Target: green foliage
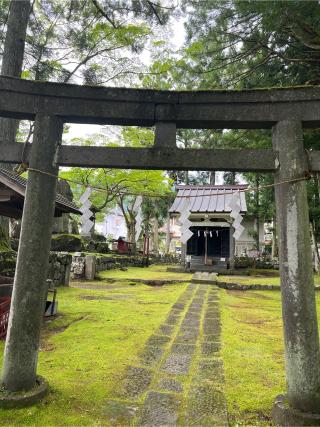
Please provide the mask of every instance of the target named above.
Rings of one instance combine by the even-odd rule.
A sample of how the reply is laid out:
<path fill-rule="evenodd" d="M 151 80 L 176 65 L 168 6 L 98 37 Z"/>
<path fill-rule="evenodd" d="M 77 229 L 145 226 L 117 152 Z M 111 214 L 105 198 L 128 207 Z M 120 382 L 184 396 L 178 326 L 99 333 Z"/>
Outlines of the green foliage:
<path fill-rule="evenodd" d="M 134 215 L 132 208 L 137 196 L 142 195 L 146 198 L 154 196 L 158 199 L 157 206 L 161 206 L 161 196 L 165 197 L 171 193 L 172 182 L 163 171 L 149 170 L 107 169 L 94 169 L 72 168 L 61 173 L 61 177 L 71 180 L 70 182 L 76 201 L 81 195 L 87 186 L 94 187 L 90 200 L 95 207 L 98 213 L 97 219 L 101 220 L 105 213 L 117 204 L 121 207 L 127 223 L 128 228 L 135 222 Z M 121 145 L 137 147 L 149 146 L 153 144 L 154 134 L 151 129 L 130 127 L 122 129 L 120 142 L 116 140 L 110 141 L 106 136 L 100 135 L 95 135 L 87 139 L 76 139 L 77 144 L 86 145 L 92 145 L 117 146 Z M 163 208 L 157 208 L 156 211 L 163 214 Z M 75 183 L 80 181 L 82 187 Z M 99 191 L 95 187 L 103 189 Z M 150 200 L 150 204 L 156 203 Z"/>
<path fill-rule="evenodd" d="M 319 78 L 319 56 L 320 36 L 318 22 L 318 18 L 320 11 L 319 3 L 315 1 L 251 1 L 242 1 L 228 0 L 220 2 L 210 0 L 196 5 L 191 1 L 186 1 L 183 6 L 188 12 L 189 19 L 186 25 L 187 31 L 189 48 L 186 53 L 194 65 L 194 73 L 206 75 L 204 79 L 200 78 L 202 86 L 211 84 L 222 87 L 232 86 L 237 88 L 248 87 L 267 87 L 271 85 L 300 84 Z"/>
<path fill-rule="evenodd" d="M 135 0 L 104 2 L 81 0 L 69 0 L 62 2 L 58 0 L 41 0 L 33 3 L 33 7 L 29 22 L 25 55 L 25 69 L 24 78 L 67 82 L 80 80 L 88 84 L 100 84 L 114 78 L 122 79 L 128 74 L 133 75 L 141 70 L 142 66 L 140 62 L 134 54 L 141 53 L 145 46 L 150 41 L 157 40 L 157 29 L 167 24 L 174 11 L 174 7 L 163 7 L 162 1 L 155 3 Z M 1 0 L 0 6 L 0 47 L 4 40 L 5 28 L 9 1 Z"/>

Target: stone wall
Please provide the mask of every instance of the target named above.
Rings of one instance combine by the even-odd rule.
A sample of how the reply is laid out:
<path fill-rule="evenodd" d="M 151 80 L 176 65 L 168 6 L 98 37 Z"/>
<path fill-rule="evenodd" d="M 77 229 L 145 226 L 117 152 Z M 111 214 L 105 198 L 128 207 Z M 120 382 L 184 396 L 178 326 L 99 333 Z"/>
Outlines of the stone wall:
<path fill-rule="evenodd" d="M 116 255 L 112 256 L 113 255 L 105 256 L 96 256 L 96 271 L 102 271 L 118 269 L 131 266 L 136 267 L 144 267 L 146 260 L 140 255 Z M 71 273 L 71 279 L 81 279 L 85 277 L 85 271 L 86 257 L 83 253 L 79 253 L 79 255 L 75 254 L 72 258 Z M 149 258 L 149 264 L 178 264 L 180 261 L 180 257 L 175 256 L 171 255 L 151 255 Z"/>
<path fill-rule="evenodd" d="M 72 256 L 66 252 L 50 252 L 48 274 L 48 279 L 51 279 L 54 287 L 63 286 L 69 286 L 70 275 L 72 260 Z"/>
<path fill-rule="evenodd" d="M 70 278 L 75 279 L 81 279 L 85 277 L 86 254 L 80 253 L 73 255 L 67 252 L 61 252 L 51 251 L 49 259 L 48 279 L 51 279 L 53 286 L 68 286 Z M 145 266 L 145 259 L 140 255 L 119 255 L 115 254 L 113 255 L 96 257 L 96 271 L 119 269 L 130 266 L 141 267 Z M 14 275 L 16 263 L 16 252 L 0 252 L 0 275 L 4 276 L 13 277 Z M 179 257 L 168 255 L 159 256 L 151 255 L 149 259 L 149 264 L 159 264 L 163 263 L 168 264 L 175 264 L 179 263 Z"/>
<path fill-rule="evenodd" d="M 52 279 L 52 285 L 57 286 L 68 286 L 70 277 L 70 272 L 72 259 L 71 255 L 65 252 L 50 252 L 49 263 L 48 275 L 48 279 Z M 0 275 L 3 276 L 13 277 L 15 272 L 16 262 L 16 252 L 12 252 L 8 253 L 0 252 Z"/>
<path fill-rule="evenodd" d="M 71 279 L 81 279 L 85 277 L 85 256 L 81 255 L 80 256 L 76 255 L 73 255 L 72 257 L 71 272 Z"/>
<path fill-rule="evenodd" d="M 116 255 L 114 256 L 107 256 L 96 257 L 96 271 L 101 271 L 117 269 L 124 267 L 134 266 L 139 267 L 143 267 L 144 263 L 145 262 L 141 256 L 129 256 L 125 255 L 121 256 Z M 84 254 L 78 255 L 73 255 L 72 259 L 71 272 L 71 279 L 81 279 L 85 277 L 85 271 L 86 257 Z"/>

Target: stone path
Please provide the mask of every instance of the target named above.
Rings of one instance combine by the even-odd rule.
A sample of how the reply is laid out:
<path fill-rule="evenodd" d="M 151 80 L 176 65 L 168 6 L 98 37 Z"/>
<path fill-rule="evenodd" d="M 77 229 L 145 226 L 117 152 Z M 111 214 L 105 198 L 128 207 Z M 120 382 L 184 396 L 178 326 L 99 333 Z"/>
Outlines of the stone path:
<path fill-rule="evenodd" d="M 112 425 L 159 426 L 228 426 L 226 401 L 223 392 L 224 381 L 222 360 L 219 355 L 220 345 L 220 318 L 218 288 L 210 285 L 197 284 L 191 283 L 173 306 L 166 320 L 154 334 L 148 340 L 143 351 L 139 356 L 139 364 L 128 368 L 125 381 L 117 399 L 106 403 L 106 413 Z"/>

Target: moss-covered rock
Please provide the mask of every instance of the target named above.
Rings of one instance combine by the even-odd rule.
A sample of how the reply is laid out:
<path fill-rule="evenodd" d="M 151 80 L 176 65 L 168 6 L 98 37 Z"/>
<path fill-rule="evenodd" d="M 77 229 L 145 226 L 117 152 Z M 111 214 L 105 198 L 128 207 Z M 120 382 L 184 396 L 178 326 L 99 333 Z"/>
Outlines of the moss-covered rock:
<path fill-rule="evenodd" d="M 81 251 L 83 248 L 83 242 L 80 236 L 79 235 L 67 234 L 56 234 L 52 236 L 51 243 L 51 250 L 54 251 L 72 252 Z"/>
<path fill-rule="evenodd" d="M 90 252 L 99 253 L 104 254 L 109 252 L 109 247 L 108 243 L 100 241 L 90 240 L 86 245 L 86 250 Z"/>

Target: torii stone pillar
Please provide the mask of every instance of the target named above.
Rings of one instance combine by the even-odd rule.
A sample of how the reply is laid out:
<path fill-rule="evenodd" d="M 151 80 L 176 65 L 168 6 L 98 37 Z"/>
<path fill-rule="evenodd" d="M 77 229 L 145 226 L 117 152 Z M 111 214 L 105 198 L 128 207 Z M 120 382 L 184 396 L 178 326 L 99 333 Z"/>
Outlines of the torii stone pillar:
<path fill-rule="evenodd" d="M 35 386 L 40 332 L 42 322 L 51 237 L 51 231 L 55 205 L 56 185 L 57 181 L 54 177 L 34 171 L 29 171 L 22 221 L 22 225 L 11 307 L 8 332 L 5 348 L 2 381 L 3 386 L 10 392 L 29 390 Z M 57 175 L 58 167 L 56 163 L 58 146 L 62 136 L 63 124 L 60 119 L 38 114 L 35 120 L 35 130 L 33 140 L 30 163 L 30 167 L 52 174 Z"/>
<path fill-rule="evenodd" d="M 320 416 L 311 419 L 311 424 L 305 424 L 304 416 L 308 417 L 311 413 L 320 414 L 320 363 L 319 340 L 314 287 L 310 236 L 309 231 L 309 219 L 306 184 L 305 180 L 299 182 L 283 184 L 275 187 L 277 214 L 277 219 L 279 227 L 279 255 L 281 280 L 282 310 L 284 329 L 285 353 L 287 384 L 287 397 L 278 396 L 273 412 L 277 424 L 284 425 L 320 425 Z M 278 152 L 280 164 L 279 170 L 275 175 L 275 182 L 280 182 L 292 179 L 303 177 L 308 168 L 304 151 L 302 125 L 300 121 L 280 121 L 273 127 L 273 147 Z"/>

